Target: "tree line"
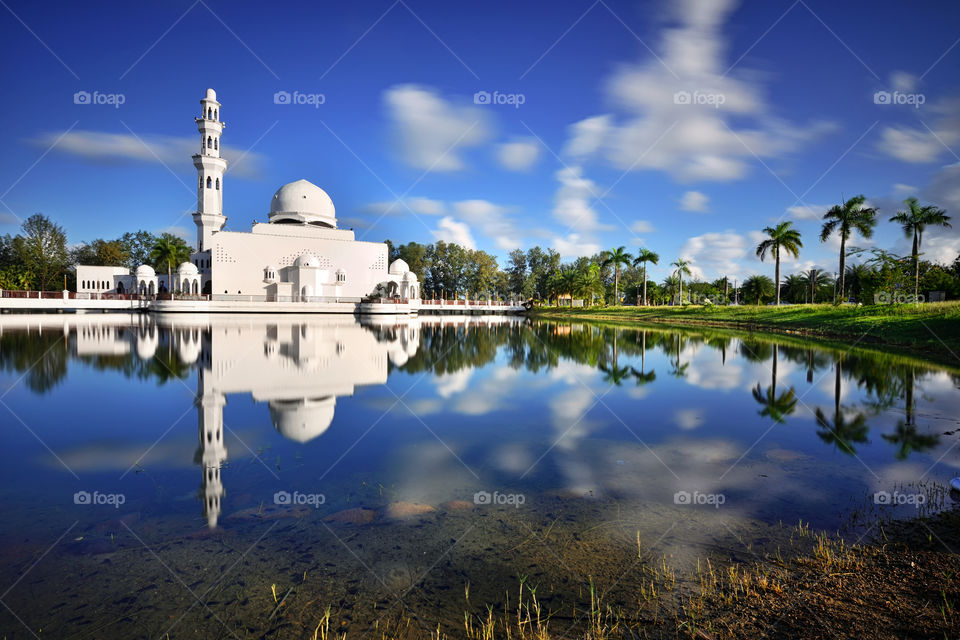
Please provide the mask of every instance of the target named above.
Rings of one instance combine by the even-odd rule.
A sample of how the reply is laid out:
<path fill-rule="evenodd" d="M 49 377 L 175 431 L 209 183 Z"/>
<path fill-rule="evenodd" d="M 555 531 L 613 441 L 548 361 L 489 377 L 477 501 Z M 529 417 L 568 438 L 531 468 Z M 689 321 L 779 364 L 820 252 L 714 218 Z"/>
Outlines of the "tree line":
<path fill-rule="evenodd" d="M 193 250 L 182 238 L 169 233 L 154 234 L 144 230 L 125 233 L 118 238 L 109 240 L 100 238 L 70 246 L 64 228 L 38 212 L 22 222 L 19 234 L 0 236 L 0 289 L 37 290 L 56 290 L 76 288 L 76 265 L 107 266 L 121 266 L 132 270 L 143 264 L 149 264 L 159 272 L 165 271 L 169 274 L 182 262 L 188 261 Z"/>
<path fill-rule="evenodd" d="M 838 237 L 840 246 L 837 272 L 814 268 L 781 278 L 781 258 L 787 254 L 798 258 L 804 242 L 801 234 L 788 220 L 762 229 L 765 237 L 755 248 L 760 261 L 773 260 L 774 277 L 755 273 L 740 283 L 724 276 L 708 283 L 692 277 L 692 262 L 680 256 L 670 264 L 669 274 L 659 283 L 648 278 L 648 267 L 660 264 L 660 255 L 644 246 L 633 255 L 623 245 L 563 263 L 557 251 L 539 246 L 511 251 L 503 268 L 494 254 L 446 242 L 396 244 L 387 240 L 390 261 L 402 258 L 420 279 L 423 298 L 504 298 L 518 296 L 550 305 L 581 298 L 585 304 L 750 303 L 814 303 L 852 300 L 866 303 L 921 300 L 921 292 L 943 291 L 948 298 L 960 298 L 960 255 L 948 266 L 921 259 L 924 233 L 950 227 L 950 215 L 934 205 L 921 206 L 916 198 L 907 198 L 904 209 L 889 218 L 912 242 L 911 254 L 903 257 L 879 248 L 868 250 L 847 246 L 854 232 L 869 239 L 878 223 L 878 210 L 866 205 L 866 198 L 859 194 L 825 212 L 819 238 L 820 243 Z M 110 240 L 98 239 L 69 248 L 64 229 L 39 213 L 25 220 L 18 235 L 0 237 L 0 288 L 54 290 L 75 285 L 75 265 L 119 265 L 134 269 L 141 264 L 151 264 L 157 271 L 170 273 L 194 251 L 183 239 L 168 233 L 156 234 L 141 230 Z"/>

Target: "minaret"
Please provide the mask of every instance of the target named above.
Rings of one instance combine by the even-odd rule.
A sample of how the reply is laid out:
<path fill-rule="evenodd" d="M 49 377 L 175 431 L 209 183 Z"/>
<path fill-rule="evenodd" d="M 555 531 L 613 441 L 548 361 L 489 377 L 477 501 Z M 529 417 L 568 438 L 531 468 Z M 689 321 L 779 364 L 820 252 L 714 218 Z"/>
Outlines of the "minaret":
<path fill-rule="evenodd" d="M 222 416 L 225 396 L 215 393 L 202 395 L 197 401 L 199 420 L 199 437 L 200 441 L 198 456 L 203 476 L 201 481 L 200 496 L 203 501 L 203 512 L 209 527 L 215 529 L 221 510 L 221 500 L 225 493 L 221 478 L 221 468 L 227 457 L 227 451 L 223 441 L 223 425 Z"/>
<path fill-rule="evenodd" d="M 201 100 L 202 109 L 201 117 L 195 119 L 201 139 L 201 152 L 193 156 L 193 162 L 198 172 L 198 198 L 197 211 L 192 215 L 198 229 L 197 242 L 197 252 L 209 250 L 211 235 L 222 229 L 227 219 L 223 214 L 222 206 L 223 178 L 227 165 L 227 161 L 220 156 L 220 140 L 225 124 L 219 120 L 220 103 L 216 99 L 216 92 L 207 88 L 205 98 Z"/>

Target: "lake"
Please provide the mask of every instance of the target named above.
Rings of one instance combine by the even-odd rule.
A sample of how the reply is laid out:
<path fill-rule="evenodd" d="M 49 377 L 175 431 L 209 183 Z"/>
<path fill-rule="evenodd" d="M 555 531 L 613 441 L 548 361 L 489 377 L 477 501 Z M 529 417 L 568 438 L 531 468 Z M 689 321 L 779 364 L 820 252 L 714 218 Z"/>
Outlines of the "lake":
<path fill-rule="evenodd" d="M 506 317 L 219 316 L 92 314 L 0 317 L 0 399 L 4 439 L 0 454 L 4 516 L 0 526 L 0 627 L 8 637 L 107 638 L 313 638 L 328 611 L 330 631 L 381 638 L 468 631 L 493 608 L 509 611 L 532 592 L 563 632 L 590 608 L 593 584 L 608 608 L 642 620 L 647 583 L 681 589 L 700 561 L 741 562 L 784 548 L 802 527 L 826 530 L 851 542 L 874 540 L 892 520 L 935 513 L 952 502 L 944 487 L 959 467 L 960 374 L 917 359 L 842 345 L 708 329 L 617 328 Z"/>

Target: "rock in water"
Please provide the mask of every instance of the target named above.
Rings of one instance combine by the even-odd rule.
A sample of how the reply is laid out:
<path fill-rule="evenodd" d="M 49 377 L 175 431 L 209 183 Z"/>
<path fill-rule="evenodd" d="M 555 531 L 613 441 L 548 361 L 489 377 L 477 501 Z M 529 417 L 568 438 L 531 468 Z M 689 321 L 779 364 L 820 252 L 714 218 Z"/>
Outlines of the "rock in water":
<path fill-rule="evenodd" d="M 385 510 L 385 515 L 388 519 L 403 520 L 414 518 L 436 511 L 436 509 L 430 505 L 400 501 L 389 504 Z"/>

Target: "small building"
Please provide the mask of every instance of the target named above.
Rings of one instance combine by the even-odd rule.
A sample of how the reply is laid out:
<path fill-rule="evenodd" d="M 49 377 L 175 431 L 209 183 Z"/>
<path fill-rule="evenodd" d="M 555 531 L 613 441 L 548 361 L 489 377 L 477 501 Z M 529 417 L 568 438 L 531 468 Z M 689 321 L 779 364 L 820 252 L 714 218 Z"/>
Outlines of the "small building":
<path fill-rule="evenodd" d="M 124 267 L 112 266 L 96 266 L 78 265 L 76 272 L 77 282 L 76 289 L 78 293 L 112 294 L 133 293 L 133 280 L 128 269 Z"/>

